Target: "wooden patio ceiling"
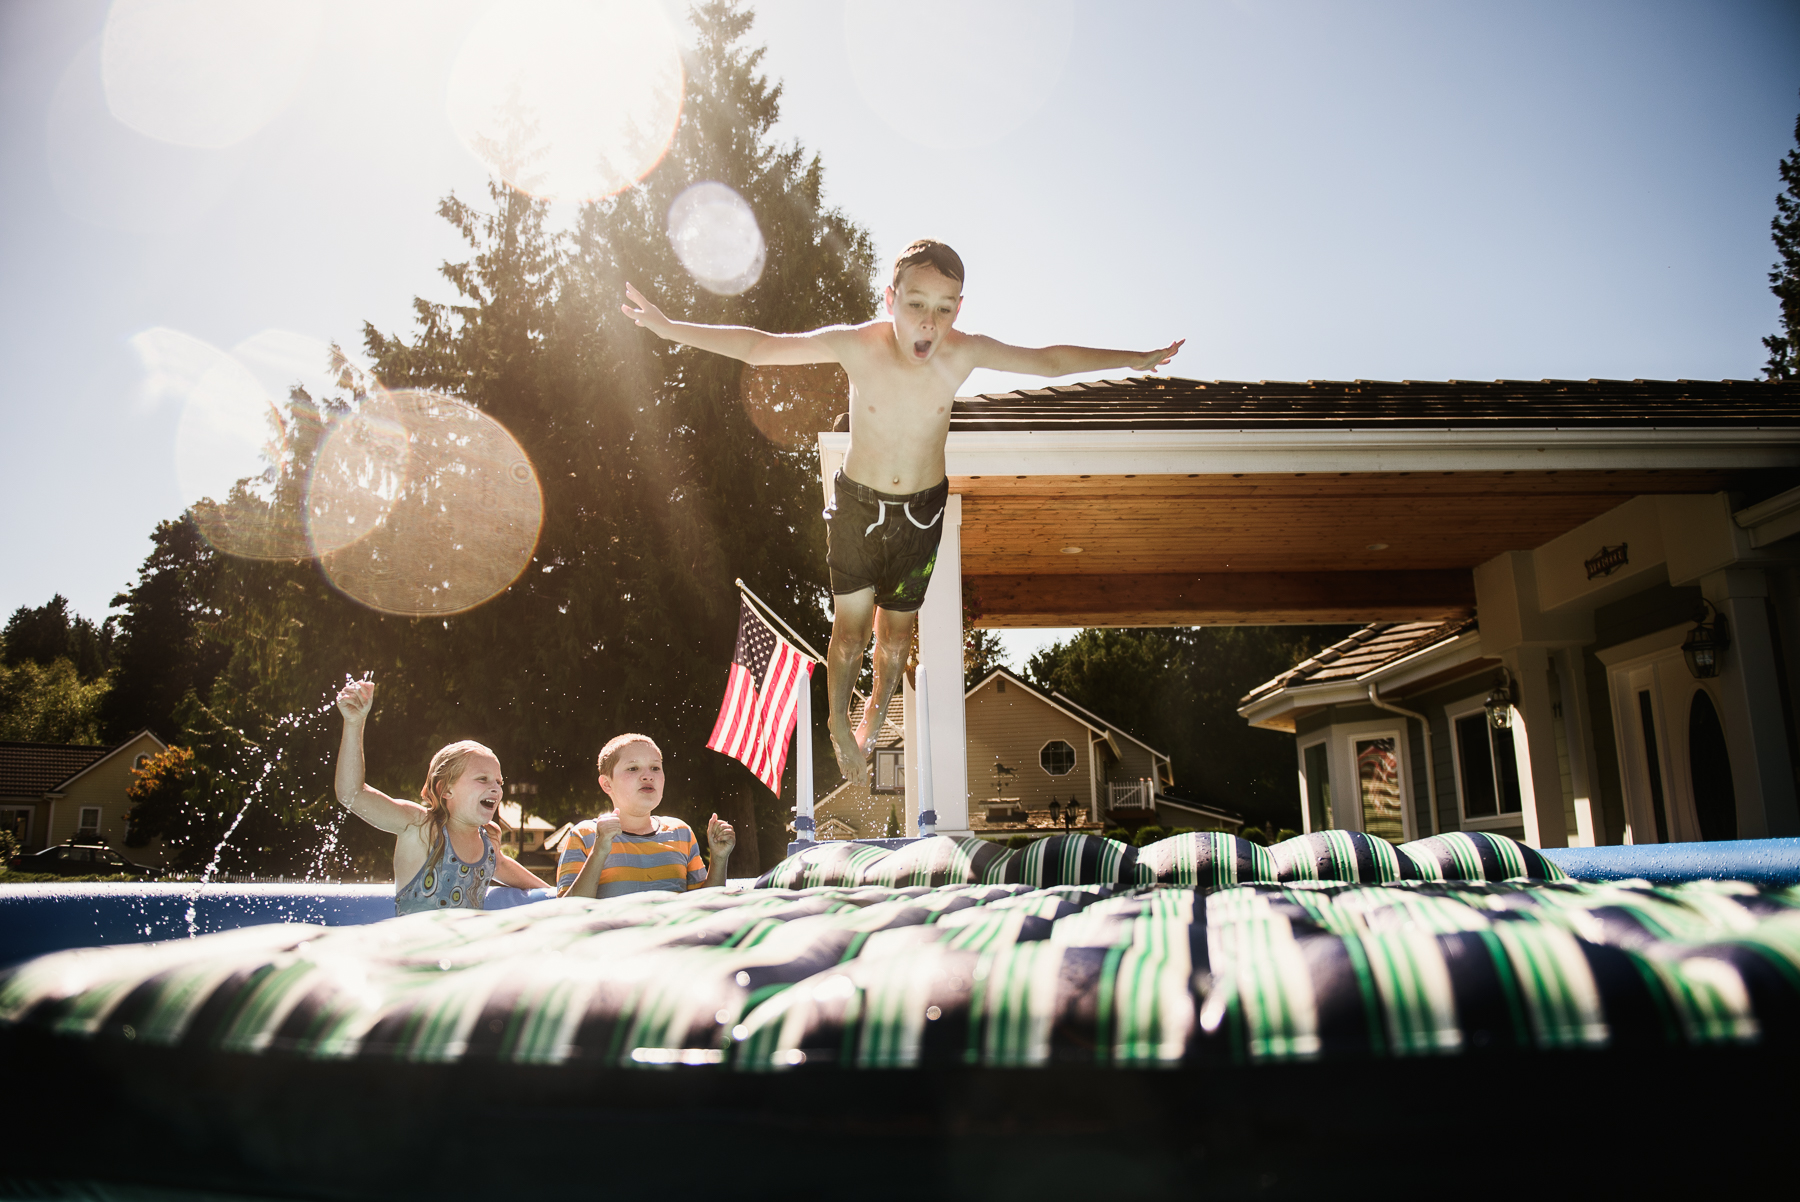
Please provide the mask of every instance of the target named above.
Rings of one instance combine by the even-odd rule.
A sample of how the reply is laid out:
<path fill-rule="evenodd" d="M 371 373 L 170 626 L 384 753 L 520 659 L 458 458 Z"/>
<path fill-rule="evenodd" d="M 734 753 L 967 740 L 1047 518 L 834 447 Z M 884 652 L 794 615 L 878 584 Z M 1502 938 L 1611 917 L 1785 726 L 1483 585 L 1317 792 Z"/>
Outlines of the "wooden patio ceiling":
<path fill-rule="evenodd" d="M 963 495 L 962 560 L 966 605 L 976 626 L 1150 625 L 1324 623 L 1445 619 L 1473 613 L 1472 567 L 1506 550 L 1533 548 L 1639 494 L 1711 492 L 1727 487 L 1732 474 L 1722 470 L 1626 471 L 1318 473 L 1157 476 L 952 477 L 951 489 Z"/>

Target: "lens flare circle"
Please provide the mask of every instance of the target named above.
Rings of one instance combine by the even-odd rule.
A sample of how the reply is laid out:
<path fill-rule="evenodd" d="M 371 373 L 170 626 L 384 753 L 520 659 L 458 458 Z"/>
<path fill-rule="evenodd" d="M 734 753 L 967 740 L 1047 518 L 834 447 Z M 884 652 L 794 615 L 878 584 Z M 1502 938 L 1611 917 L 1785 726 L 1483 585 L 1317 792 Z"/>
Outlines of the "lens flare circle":
<path fill-rule="evenodd" d="M 917 0 L 904 6 L 874 0 L 849 0 L 845 9 L 846 46 L 859 91 L 887 124 L 912 142 L 938 149 L 967 149 L 994 144 L 1032 116 L 1056 90 L 1068 62 L 1073 40 L 1073 0 Z M 921 51 L 920 30 L 930 30 L 929 54 Z"/>
<path fill-rule="evenodd" d="M 655 0 L 605 0 L 581 4 L 568 0 L 510 0 L 489 10 L 472 26 L 452 66 L 446 103 L 450 122 L 466 148 L 492 172 L 518 190 L 551 200 L 594 200 L 630 187 L 656 167 L 673 137 L 681 111 L 684 77 L 676 35 Z"/>
<path fill-rule="evenodd" d="M 158 141 L 205 149 L 222 149 L 242 142 L 278 116 L 292 102 L 309 69 L 321 35 L 321 5 L 315 0 L 114 0 L 101 35 L 101 73 L 109 110 L 121 124 Z"/>
<path fill-rule="evenodd" d="M 459 400 L 428 391 L 398 390 L 371 395 L 354 417 L 336 424 L 319 449 L 308 507 L 309 523 L 324 574 L 341 592 L 374 610 L 404 616 L 446 616 L 477 607 L 509 587 L 531 561 L 543 521 L 543 498 L 535 471 L 521 446 L 498 422 Z"/>
<path fill-rule="evenodd" d="M 832 429 L 836 415 L 849 412 L 849 380 L 839 364 L 820 364 L 768 366 L 745 366 L 740 377 L 740 400 L 754 424 L 769 441 L 789 451 L 804 451 L 815 445 L 818 432 Z"/>
<path fill-rule="evenodd" d="M 766 262 L 766 245 L 754 211 L 738 192 L 721 182 L 705 181 L 688 186 L 674 201 L 668 213 L 667 234 L 679 261 L 701 287 L 716 294 L 730 296 L 744 292 L 759 280 Z"/>

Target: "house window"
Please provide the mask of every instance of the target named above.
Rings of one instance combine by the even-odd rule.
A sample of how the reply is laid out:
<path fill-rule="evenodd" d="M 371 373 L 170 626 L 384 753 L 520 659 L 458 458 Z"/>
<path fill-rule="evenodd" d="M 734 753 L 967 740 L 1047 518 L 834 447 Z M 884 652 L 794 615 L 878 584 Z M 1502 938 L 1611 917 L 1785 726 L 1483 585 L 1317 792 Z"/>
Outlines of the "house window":
<path fill-rule="evenodd" d="M 29 838 L 32 811 L 30 807 L 0 807 L 0 830 L 10 831 L 15 838 L 18 849 L 23 851 Z"/>
<path fill-rule="evenodd" d="M 1331 829 L 1336 825 L 1333 818 L 1328 763 L 1328 743 L 1322 741 L 1305 748 L 1303 753 L 1308 807 L 1309 831 Z"/>
<path fill-rule="evenodd" d="M 1400 770 L 1397 738 L 1389 736 L 1355 740 L 1354 744 L 1364 831 L 1397 844 L 1405 841 Z"/>
<path fill-rule="evenodd" d="M 1484 711 L 1478 711 L 1457 718 L 1454 723 L 1461 780 L 1464 817 L 1471 819 L 1490 818 L 1523 811 L 1511 729 L 1494 730 Z"/>
<path fill-rule="evenodd" d="M 1047 774 L 1053 776 L 1064 776 L 1069 774 L 1075 766 L 1075 751 L 1071 744 L 1062 740 L 1052 740 L 1043 746 L 1040 752 L 1040 765 Z"/>
<path fill-rule="evenodd" d="M 147 765 L 151 762 L 152 756 L 148 753 L 140 753 L 134 760 L 133 768 L 134 772 L 142 772 Z"/>
<path fill-rule="evenodd" d="M 81 807 L 79 814 L 79 827 L 75 836 L 78 842 L 93 842 L 98 836 L 101 813 L 101 808 L 97 806 Z"/>
<path fill-rule="evenodd" d="M 996 680 L 996 693 L 1002 694 L 1006 692 L 1006 682 L 1004 678 L 1000 678 Z"/>
<path fill-rule="evenodd" d="M 904 750 L 899 748 L 887 749 L 877 749 L 875 753 L 873 793 L 904 793 Z"/>

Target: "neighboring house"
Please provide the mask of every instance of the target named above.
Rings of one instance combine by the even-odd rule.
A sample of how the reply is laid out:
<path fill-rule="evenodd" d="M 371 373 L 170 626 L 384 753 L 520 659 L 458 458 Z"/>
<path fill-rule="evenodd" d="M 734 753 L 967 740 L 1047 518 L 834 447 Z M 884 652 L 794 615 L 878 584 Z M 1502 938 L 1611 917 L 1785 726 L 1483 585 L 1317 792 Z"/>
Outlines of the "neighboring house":
<path fill-rule="evenodd" d="M 1166 791 L 1174 782 L 1168 756 L 1059 694 L 1042 692 L 1006 669 L 997 669 L 965 693 L 970 828 L 977 833 L 1049 827 L 1052 803 L 1059 813 L 1072 805 L 1078 813 L 1077 826 L 1093 831 L 1126 815 L 1165 826 L 1234 830 L 1243 824 L 1236 816 L 1169 797 Z M 819 802 L 814 811 L 820 840 L 881 837 L 891 814 L 906 824 L 903 699 L 896 695 L 877 745 L 876 788 L 846 783 Z"/>
<path fill-rule="evenodd" d="M 553 865 L 557 852 L 550 847 L 547 837 L 566 835 L 566 828 L 559 828 L 535 814 L 521 818 L 522 803 L 502 801 L 497 808 L 495 821 L 502 830 L 501 849 L 528 866 Z"/>
<path fill-rule="evenodd" d="M 0 742 L 0 825 L 16 834 L 21 850 L 35 851 L 59 842 L 97 842 L 123 847 L 131 804 L 126 795 L 136 769 L 168 747 L 147 729 L 112 747 Z M 131 857 L 148 862 L 156 861 L 156 848 L 134 850 Z"/>
<path fill-rule="evenodd" d="M 1456 829 L 1495 831 L 1543 845 L 1673 842 L 1757 837 L 1793 832 L 1795 717 L 1787 682 L 1799 678 L 1800 622 L 1794 607 L 1800 568 L 1800 489 L 1754 506 L 1734 505 L 1729 495 L 1637 497 L 1529 551 L 1508 552 L 1473 569 L 1478 619 L 1374 624 L 1247 694 L 1239 711 L 1252 725 L 1294 733 L 1305 827 L 1363 829 L 1399 841 Z"/>

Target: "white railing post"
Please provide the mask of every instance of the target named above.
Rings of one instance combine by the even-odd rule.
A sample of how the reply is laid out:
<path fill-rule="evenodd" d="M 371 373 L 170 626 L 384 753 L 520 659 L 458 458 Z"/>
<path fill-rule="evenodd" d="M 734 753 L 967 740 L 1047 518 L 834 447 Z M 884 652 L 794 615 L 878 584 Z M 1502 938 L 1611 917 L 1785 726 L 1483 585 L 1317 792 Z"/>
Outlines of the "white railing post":
<path fill-rule="evenodd" d="M 815 841 L 811 716 L 810 671 L 799 687 L 794 735 L 795 777 L 796 782 L 795 837 L 797 843 L 809 843 Z"/>
<path fill-rule="evenodd" d="M 917 776 L 919 787 L 918 833 L 922 838 L 935 835 L 937 817 L 933 804 L 933 763 L 931 750 L 928 675 L 928 669 L 922 665 L 916 668 L 914 698 L 917 709 L 917 720 L 915 728 L 918 733 L 917 764 Z"/>

